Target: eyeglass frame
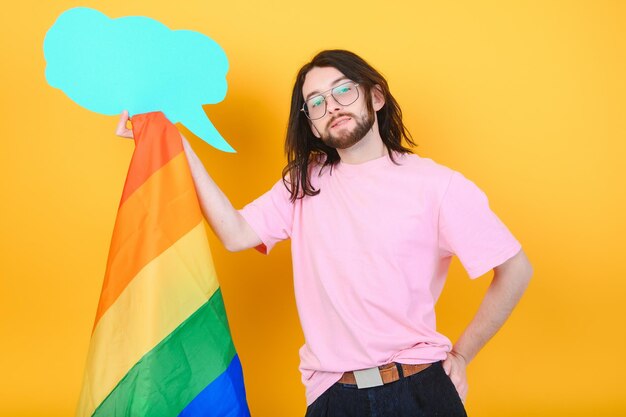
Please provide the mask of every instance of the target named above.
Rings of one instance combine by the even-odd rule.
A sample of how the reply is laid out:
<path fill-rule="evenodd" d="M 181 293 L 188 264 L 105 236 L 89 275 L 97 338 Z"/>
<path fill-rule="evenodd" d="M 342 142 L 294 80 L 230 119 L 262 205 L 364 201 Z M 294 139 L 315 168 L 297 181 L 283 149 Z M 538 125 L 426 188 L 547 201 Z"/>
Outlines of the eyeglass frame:
<path fill-rule="evenodd" d="M 350 81 L 345 82 L 322 92 L 313 96 L 308 99 L 304 100 L 302 108 L 300 109 L 305 115 L 309 120 L 318 120 L 324 117 L 327 113 L 328 106 L 326 97 L 327 98 L 330 94 L 336 102 L 342 106 L 349 106 L 355 102 L 359 99 L 360 95 L 358 88 L 360 84 L 350 80 Z M 354 86 L 357 90 L 357 95 L 356 99 L 352 102 L 346 105 L 341 104 L 336 98 L 333 94 L 332 91 L 337 88 L 349 83 L 354 84 Z M 313 98 L 318 96 L 322 96 L 324 100 L 324 107 L 325 105 L 324 113 L 320 117 L 313 119 L 310 118 L 305 109 L 306 103 Z"/>

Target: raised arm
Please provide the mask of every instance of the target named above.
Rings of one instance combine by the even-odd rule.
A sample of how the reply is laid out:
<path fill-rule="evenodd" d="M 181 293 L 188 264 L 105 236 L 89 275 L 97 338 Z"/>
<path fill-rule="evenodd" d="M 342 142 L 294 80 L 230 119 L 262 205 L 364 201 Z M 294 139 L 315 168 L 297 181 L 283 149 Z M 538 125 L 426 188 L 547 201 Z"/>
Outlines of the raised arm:
<path fill-rule="evenodd" d="M 184 149 L 189 165 L 202 211 L 210 226 L 227 250 L 234 252 L 254 247 L 262 243 L 260 239 L 241 215 L 232 205 L 226 196 L 212 179 L 184 136 L 181 134 Z M 116 131 L 117 136 L 133 138 L 133 132 L 126 127 L 128 119 L 128 112 L 123 110 Z"/>

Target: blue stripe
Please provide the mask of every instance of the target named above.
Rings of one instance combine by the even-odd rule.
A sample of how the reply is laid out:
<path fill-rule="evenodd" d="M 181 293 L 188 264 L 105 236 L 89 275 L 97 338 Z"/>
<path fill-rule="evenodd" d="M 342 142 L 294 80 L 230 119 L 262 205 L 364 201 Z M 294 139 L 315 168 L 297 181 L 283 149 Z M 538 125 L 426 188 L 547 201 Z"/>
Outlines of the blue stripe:
<path fill-rule="evenodd" d="M 250 413 L 247 405 L 241 364 L 237 354 L 235 355 L 225 372 L 224 372 L 208 385 L 195 397 L 178 416 L 184 417 L 250 417 Z"/>

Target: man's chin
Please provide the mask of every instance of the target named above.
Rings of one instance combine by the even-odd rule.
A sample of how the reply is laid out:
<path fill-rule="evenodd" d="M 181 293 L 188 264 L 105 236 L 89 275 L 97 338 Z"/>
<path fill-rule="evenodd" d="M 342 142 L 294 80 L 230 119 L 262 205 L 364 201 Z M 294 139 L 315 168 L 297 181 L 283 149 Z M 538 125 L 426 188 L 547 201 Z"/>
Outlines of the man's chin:
<path fill-rule="evenodd" d="M 351 147 L 360 141 L 360 139 L 356 139 L 351 137 L 347 138 L 341 138 L 331 137 L 329 138 L 324 138 L 323 141 L 327 146 L 337 149 L 346 149 Z"/>
<path fill-rule="evenodd" d="M 321 139 L 328 146 L 337 149 L 346 149 L 352 147 L 365 137 L 365 136 L 372 127 L 373 123 L 373 119 L 367 120 L 362 120 L 352 117 L 356 122 L 356 126 L 351 129 L 346 126 L 340 126 L 334 130 L 336 132 L 331 133 L 327 130 Z"/>

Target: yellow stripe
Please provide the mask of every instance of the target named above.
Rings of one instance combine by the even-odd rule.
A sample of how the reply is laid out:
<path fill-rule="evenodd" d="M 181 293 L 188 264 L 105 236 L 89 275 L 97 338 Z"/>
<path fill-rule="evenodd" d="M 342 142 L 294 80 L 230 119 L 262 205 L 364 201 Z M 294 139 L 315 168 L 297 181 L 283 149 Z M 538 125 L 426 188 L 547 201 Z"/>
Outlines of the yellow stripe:
<path fill-rule="evenodd" d="M 107 396 L 135 363 L 175 329 L 182 322 L 207 301 L 219 287 L 203 223 L 200 223 L 140 271 L 100 320 L 92 336 L 85 373 L 84 383 L 76 415 L 91 416 L 96 408 Z"/>

